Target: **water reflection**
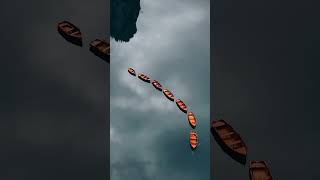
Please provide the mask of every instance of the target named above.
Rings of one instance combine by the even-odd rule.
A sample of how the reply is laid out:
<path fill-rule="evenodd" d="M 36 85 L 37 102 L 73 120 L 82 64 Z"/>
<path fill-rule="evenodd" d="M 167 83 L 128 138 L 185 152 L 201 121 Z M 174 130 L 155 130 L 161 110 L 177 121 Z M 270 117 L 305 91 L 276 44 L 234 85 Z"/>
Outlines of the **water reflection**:
<path fill-rule="evenodd" d="M 112 37 L 117 41 L 121 41 L 128 42 L 134 35 L 137 31 L 136 23 L 138 18 L 141 7 L 140 6 L 140 0 L 112 0 L 111 3 L 111 37 Z"/>

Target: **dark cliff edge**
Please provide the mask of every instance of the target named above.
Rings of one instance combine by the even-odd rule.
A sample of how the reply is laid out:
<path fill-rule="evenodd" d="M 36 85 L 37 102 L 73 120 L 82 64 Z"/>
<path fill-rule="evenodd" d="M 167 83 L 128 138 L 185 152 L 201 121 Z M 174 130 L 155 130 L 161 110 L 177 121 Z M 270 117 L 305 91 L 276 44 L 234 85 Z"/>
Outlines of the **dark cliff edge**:
<path fill-rule="evenodd" d="M 114 0 L 112 1 L 111 2 L 111 10 L 110 8 L 111 14 L 111 37 L 118 41 L 128 42 L 134 35 L 137 31 L 136 23 L 140 12 L 141 7 L 140 6 L 140 0 Z"/>

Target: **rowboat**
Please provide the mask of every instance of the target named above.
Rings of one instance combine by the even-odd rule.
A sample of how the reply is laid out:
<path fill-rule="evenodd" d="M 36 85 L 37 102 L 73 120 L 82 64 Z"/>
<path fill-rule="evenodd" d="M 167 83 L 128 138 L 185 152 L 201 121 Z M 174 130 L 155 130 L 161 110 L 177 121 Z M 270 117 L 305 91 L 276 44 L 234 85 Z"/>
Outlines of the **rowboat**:
<path fill-rule="evenodd" d="M 131 75 L 136 76 L 136 73 L 134 69 L 132 68 L 128 68 L 128 71 Z"/>
<path fill-rule="evenodd" d="M 142 81 L 146 81 L 144 82 L 150 83 L 150 78 L 146 75 L 142 73 L 141 72 L 138 76 L 140 80 L 141 79 Z"/>
<path fill-rule="evenodd" d="M 193 150 L 197 148 L 199 143 L 198 136 L 197 132 L 192 130 L 190 131 L 189 140 L 192 151 Z"/>
<path fill-rule="evenodd" d="M 184 112 L 185 114 L 187 111 L 187 106 L 186 105 L 182 100 L 178 99 L 177 98 L 176 103 L 180 110 Z"/>
<path fill-rule="evenodd" d="M 197 123 L 197 119 L 194 114 L 193 112 L 188 112 L 188 116 L 187 114 L 188 118 L 188 120 L 191 127 L 194 128 L 196 127 Z"/>
<path fill-rule="evenodd" d="M 242 164 L 246 164 L 247 148 L 244 142 L 240 136 L 228 123 L 223 120 L 218 120 L 216 121 L 212 121 L 211 130 L 212 133 L 215 139 L 225 152 L 235 160 Z"/>
<path fill-rule="evenodd" d="M 110 44 L 105 40 L 96 39 L 90 43 L 90 51 L 94 53 L 95 55 L 108 62 L 110 62 Z"/>
<path fill-rule="evenodd" d="M 162 86 L 158 81 L 154 80 L 153 79 L 152 84 L 157 90 L 162 91 Z"/>
<path fill-rule="evenodd" d="M 268 167 L 265 161 L 250 161 L 250 165 L 249 170 L 250 180 L 273 180 L 272 176 Z"/>
<path fill-rule="evenodd" d="M 61 35 L 68 41 L 76 45 L 82 46 L 82 35 L 80 29 L 73 24 L 67 21 L 61 21 L 63 22 L 59 22 L 57 26 L 57 29 L 60 34 Z"/>
<path fill-rule="evenodd" d="M 169 89 L 165 89 L 164 88 L 163 93 L 169 100 L 174 101 L 174 97 L 173 93 L 168 90 Z"/>

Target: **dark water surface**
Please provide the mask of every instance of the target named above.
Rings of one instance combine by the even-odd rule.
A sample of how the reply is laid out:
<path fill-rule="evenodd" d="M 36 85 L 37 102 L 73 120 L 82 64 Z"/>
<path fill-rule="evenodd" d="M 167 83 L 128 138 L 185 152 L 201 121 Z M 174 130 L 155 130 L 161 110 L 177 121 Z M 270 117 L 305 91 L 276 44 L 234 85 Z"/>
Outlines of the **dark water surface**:
<path fill-rule="evenodd" d="M 108 124 L 106 120 L 109 116 L 107 112 L 109 104 L 108 94 L 109 88 L 109 65 L 92 54 L 88 49 L 88 43 L 95 38 L 109 37 L 109 20 L 107 11 L 109 4 L 107 0 L 96 0 L 90 1 L 78 0 L 44 1 L 37 0 L 29 1 L 20 1 L 14 0 L 1 2 L 0 9 L 2 27 L 0 35 L 1 46 L 0 61 L 1 65 L 0 76 L 1 81 L 0 96 L 0 179 L 7 180 L 54 180 L 75 179 L 79 180 L 98 179 L 108 179 L 108 142 Z M 84 44 L 82 48 L 71 44 L 61 37 L 57 31 L 57 23 L 63 20 L 69 20 L 80 28 L 84 37 Z"/>

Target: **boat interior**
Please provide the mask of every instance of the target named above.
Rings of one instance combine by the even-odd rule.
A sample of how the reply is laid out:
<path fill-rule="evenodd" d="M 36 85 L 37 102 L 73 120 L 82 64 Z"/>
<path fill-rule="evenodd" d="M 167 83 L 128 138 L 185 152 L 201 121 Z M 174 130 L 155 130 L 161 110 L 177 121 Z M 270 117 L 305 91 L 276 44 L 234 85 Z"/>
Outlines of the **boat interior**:
<path fill-rule="evenodd" d="M 139 77 L 144 80 L 147 81 L 151 80 L 150 79 L 149 77 L 143 74 L 140 74 Z"/>
<path fill-rule="evenodd" d="M 164 88 L 163 92 L 167 98 L 171 100 L 172 102 L 174 100 L 174 96 L 169 90 L 165 89 Z"/>
<path fill-rule="evenodd" d="M 272 178 L 266 169 L 260 168 L 256 169 L 255 169 L 251 172 L 252 174 L 252 176 L 254 180 L 272 180 Z"/>
<path fill-rule="evenodd" d="M 251 174 L 255 180 L 257 179 L 258 180 L 272 180 L 271 174 L 270 173 L 267 167 L 266 168 L 266 164 L 262 161 L 255 161 L 250 164 Z"/>
<path fill-rule="evenodd" d="M 106 54 L 110 53 L 110 44 L 109 46 L 106 42 L 102 41 L 96 45 L 99 50 Z"/>
<path fill-rule="evenodd" d="M 224 122 L 222 121 L 218 121 L 213 124 L 214 127 L 217 131 L 220 137 L 228 146 L 234 150 L 238 151 L 241 153 L 245 153 L 246 149 L 245 150 L 245 145 L 238 134 L 228 125 Z"/>
<path fill-rule="evenodd" d="M 198 140 L 198 136 L 196 132 L 192 131 L 190 133 L 190 140 L 196 140 L 197 141 Z"/>

